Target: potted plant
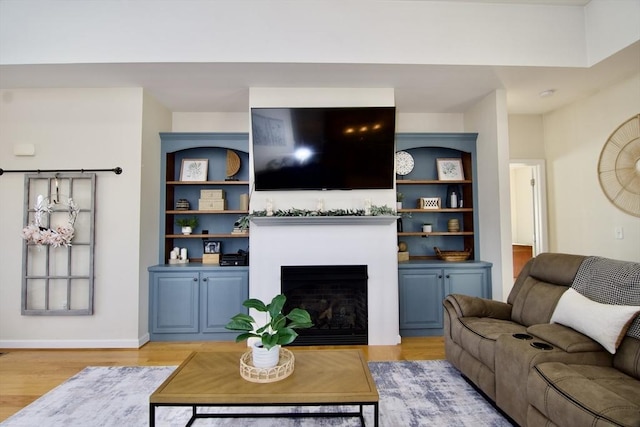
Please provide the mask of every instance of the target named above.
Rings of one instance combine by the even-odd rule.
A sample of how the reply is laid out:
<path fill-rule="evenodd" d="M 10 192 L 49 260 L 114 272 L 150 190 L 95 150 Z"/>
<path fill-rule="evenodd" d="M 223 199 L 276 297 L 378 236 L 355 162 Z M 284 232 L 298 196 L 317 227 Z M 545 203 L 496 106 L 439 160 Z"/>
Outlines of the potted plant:
<path fill-rule="evenodd" d="M 236 315 L 225 325 L 226 329 L 243 332 L 236 337 L 236 342 L 240 342 L 252 337 L 260 338 L 252 344 L 253 360 L 254 366 L 260 368 L 270 368 L 278 365 L 280 345 L 289 344 L 295 340 L 298 335 L 295 329 L 309 328 L 313 326 L 309 313 L 305 309 L 294 308 L 287 314 L 282 313 L 286 300 L 286 296 L 281 294 L 274 297 L 268 305 L 258 299 L 248 299 L 243 302 L 243 306 L 266 314 L 266 321 L 263 325 L 258 327 L 254 318 L 250 314 L 240 313 Z"/>
<path fill-rule="evenodd" d="M 187 218 L 182 218 L 176 219 L 176 224 L 182 227 L 182 230 L 181 230 L 183 234 L 187 235 L 191 234 L 194 229 L 198 226 L 198 218 L 194 216 L 195 217 Z"/>
<path fill-rule="evenodd" d="M 400 192 L 398 192 L 397 195 L 397 209 L 402 209 L 402 203 L 404 199 L 404 194 Z"/>

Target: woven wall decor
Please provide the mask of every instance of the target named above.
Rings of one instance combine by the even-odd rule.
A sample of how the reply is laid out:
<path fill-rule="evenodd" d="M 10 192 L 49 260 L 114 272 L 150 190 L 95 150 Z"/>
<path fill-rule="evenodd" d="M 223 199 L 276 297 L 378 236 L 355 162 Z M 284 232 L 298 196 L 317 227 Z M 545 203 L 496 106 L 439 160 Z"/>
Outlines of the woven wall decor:
<path fill-rule="evenodd" d="M 623 123 L 610 135 L 605 144 L 599 158 L 598 171 L 600 185 L 607 198 L 617 207 L 623 211 L 636 217 L 640 217 L 640 113 Z"/>

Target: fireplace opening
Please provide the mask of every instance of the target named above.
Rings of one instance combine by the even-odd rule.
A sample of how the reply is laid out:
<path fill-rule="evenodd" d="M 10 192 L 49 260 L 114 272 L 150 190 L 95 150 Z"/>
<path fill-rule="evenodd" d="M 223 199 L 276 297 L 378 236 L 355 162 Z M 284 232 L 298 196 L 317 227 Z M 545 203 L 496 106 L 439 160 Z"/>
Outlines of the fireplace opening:
<path fill-rule="evenodd" d="M 281 266 L 281 291 L 287 298 L 285 306 L 286 313 L 294 307 L 306 309 L 310 314 L 314 327 L 307 329 L 296 330 L 300 336 L 290 345 L 355 345 L 368 343 L 368 332 L 367 283 L 368 277 L 366 265 L 341 265 L 319 266 Z"/>

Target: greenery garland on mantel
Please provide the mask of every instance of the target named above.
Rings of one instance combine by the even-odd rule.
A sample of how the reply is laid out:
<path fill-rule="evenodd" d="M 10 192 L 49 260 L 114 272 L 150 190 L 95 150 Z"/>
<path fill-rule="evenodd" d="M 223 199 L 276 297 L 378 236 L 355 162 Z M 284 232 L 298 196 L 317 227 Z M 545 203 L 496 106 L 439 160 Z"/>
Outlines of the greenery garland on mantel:
<path fill-rule="evenodd" d="M 323 210 L 318 210 L 298 209 L 294 208 L 283 210 L 281 209 L 272 211 L 270 215 L 267 210 L 254 211 L 250 214 L 241 216 L 236 223 L 240 229 L 248 229 L 251 218 L 258 217 L 330 217 L 361 216 L 368 216 L 397 215 L 397 211 L 385 205 L 381 206 L 372 205 L 367 213 L 365 209 L 345 209 Z"/>

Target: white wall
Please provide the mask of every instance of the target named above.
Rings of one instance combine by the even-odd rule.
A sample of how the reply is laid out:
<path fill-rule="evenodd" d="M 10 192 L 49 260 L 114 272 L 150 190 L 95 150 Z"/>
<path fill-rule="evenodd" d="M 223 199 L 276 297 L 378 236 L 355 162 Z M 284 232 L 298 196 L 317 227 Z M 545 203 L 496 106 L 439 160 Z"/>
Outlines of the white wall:
<path fill-rule="evenodd" d="M 6 173 L 0 177 L 0 195 L 3 207 L 0 211 L 0 233 L 3 237 L 0 249 L 0 347 L 138 347 L 140 259 L 141 176 L 142 88 L 126 89 L 27 89 L 0 92 L 0 155 L 3 169 L 112 168 L 118 166 L 123 168 L 123 174 L 99 173 L 97 178 L 96 211 L 95 281 L 94 316 L 22 316 L 20 312 L 22 241 L 19 233 L 23 226 L 23 173 Z M 13 146 L 19 143 L 35 144 L 35 157 L 16 157 L 12 154 Z"/>
<path fill-rule="evenodd" d="M 249 111 L 245 113 L 211 113 L 189 112 L 173 112 L 172 132 L 249 132 Z M 421 113 L 403 113 L 398 110 L 396 118 L 396 132 L 464 132 L 463 114 L 449 114 Z"/>
<path fill-rule="evenodd" d="M 546 155 L 544 149 L 544 132 L 542 115 L 533 115 L 511 114 L 508 118 L 509 150 L 511 159 L 544 159 Z"/>
<path fill-rule="evenodd" d="M 142 155 L 141 172 L 140 223 L 139 284 L 139 307 L 138 336 L 140 345 L 148 340 L 149 277 L 147 267 L 156 264 L 160 243 L 160 238 L 158 234 L 160 217 L 162 213 L 157 211 L 160 204 L 160 197 L 159 184 L 161 175 L 160 170 L 160 141 L 159 132 L 166 132 L 171 130 L 172 120 L 172 113 L 146 92 L 143 96 L 143 107 L 141 149 Z"/>
<path fill-rule="evenodd" d="M 548 114 L 544 115 L 544 137 L 547 160 L 549 199 L 550 251 L 602 256 L 625 260 L 640 261 L 640 218 L 627 214 L 612 205 L 601 190 L 598 178 L 597 167 L 601 150 L 612 132 L 623 122 L 640 112 L 640 73 L 635 76 L 583 100 Z M 616 226 L 624 229 L 624 240 L 618 240 L 613 237 Z"/>
<path fill-rule="evenodd" d="M 428 1 L 372 1 L 314 0 L 295 2 L 284 0 L 155 1 L 151 0 L 78 2 L 74 0 L 0 1 L 0 64 L 206 62 L 376 63 L 565 66 L 587 66 L 584 8 L 579 6 L 529 5 Z M 598 32 L 599 37 L 613 40 L 601 44 L 612 53 L 625 46 L 610 46 L 619 41 L 609 32 Z M 637 15 L 622 14 L 616 28 L 637 25 Z"/>
<path fill-rule="evenodd" d="M 509 167 L 508 122 L 506 108 L 506 92 L 500 89 L 488 95 L 464 114 L 465 131 L 478 133 L 477 148 L 479 221 L 480 259 L 493 263 L 492 276 L 492 297 L 497 300 L 505 300 L 512 285 L 513 270 L 511 249 Z"/>
<path fill-rule="evenodd" d="M 217 113 L 213 112 L 209 113 L 193 112 L 174 112 L 172 116 L 172 132 L 249 132 L 249 115 L 247 106 L 247 112 L 239 113 Z"/>
<path fill-rule="evenodd" d="M 611 53 L 627 46 L 640 39 L 640 26 L 638 22 L 640 15 L 640 0 L 591 0 L 585 7 L 585 19 L 587 54 L 588 66 L 593 65 L 608 57 Z"/>

